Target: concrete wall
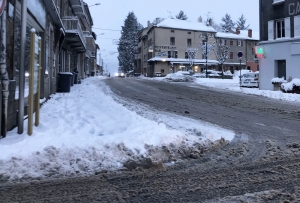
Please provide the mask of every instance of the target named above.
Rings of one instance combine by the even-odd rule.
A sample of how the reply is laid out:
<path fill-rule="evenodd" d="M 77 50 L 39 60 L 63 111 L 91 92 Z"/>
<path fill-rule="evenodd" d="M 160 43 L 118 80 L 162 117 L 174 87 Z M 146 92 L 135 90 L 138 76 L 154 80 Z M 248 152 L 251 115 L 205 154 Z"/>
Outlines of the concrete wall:
<path fill-rule="evenodd" d="M 260 70 L 260 89 L 267 90 L 273 90 L 273 84 L 271 83 L 271 79 L 278 76 L 277 73 L 277 65 L 276 60 L 286 60 L 286 79 L 290 77 L 295 78 L 300 78 L 300 49 L 300 44 L 294 44 L 291 42 L 284 42 L 280 43 L 272 43 L 260 45 L 264 48 L 264 51 L 266 56 L 265 58 L 261 58 L 259 62 Z M 293 53 L 293 55 L 291 54 L 294 48 L 299 51 L 298 53 Z M 293 46 L 297 46 L 296 48 Z"/>

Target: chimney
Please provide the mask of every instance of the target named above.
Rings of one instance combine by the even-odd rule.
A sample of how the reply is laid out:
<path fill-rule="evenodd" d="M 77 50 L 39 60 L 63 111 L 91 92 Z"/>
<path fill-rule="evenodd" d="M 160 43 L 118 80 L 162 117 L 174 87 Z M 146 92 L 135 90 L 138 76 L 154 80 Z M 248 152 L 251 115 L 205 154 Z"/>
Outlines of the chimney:
<path fill-rule="evenodd" d="M 239 36 L 240 32 L 240 27 L 237 27 L 236 30 L 236 34 L 238 34 Z"/>
<path fill-rule="evenodd" d="M 156 25 L 159 24 L 159 18 L 156 18 Z"/>
<path fill-rule="evenodd" d="M 251 38 L 252 38 L 252 29 L 248 29 L 248 37 Z"/>
<path fill-rule="evenodd" d="M 151 27 L 150 22 L 149 20 L 147 23 L 148 28 L 150 28 Z"/>

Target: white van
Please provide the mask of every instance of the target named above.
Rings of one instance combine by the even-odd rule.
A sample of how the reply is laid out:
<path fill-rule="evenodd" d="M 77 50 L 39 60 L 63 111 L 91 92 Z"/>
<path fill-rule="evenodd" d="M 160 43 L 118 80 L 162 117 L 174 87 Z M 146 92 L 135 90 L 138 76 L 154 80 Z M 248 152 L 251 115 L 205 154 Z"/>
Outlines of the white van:
<path fill-rule="evenodd" d="M 259 73 L 253 72 L 248 72 L 250 73 L 246 73 L 242 75 L 241 80 L 241 86 L 244 87 L 259 87 Z"/>

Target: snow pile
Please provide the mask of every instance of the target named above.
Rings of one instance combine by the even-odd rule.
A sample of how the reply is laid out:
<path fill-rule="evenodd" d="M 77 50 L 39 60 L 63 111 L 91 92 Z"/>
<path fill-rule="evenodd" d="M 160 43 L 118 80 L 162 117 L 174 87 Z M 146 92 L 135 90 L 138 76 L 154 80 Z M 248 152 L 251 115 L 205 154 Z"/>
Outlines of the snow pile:
<path fill-rule="evenodd" d="M 155 166 L 155 162 L 171 161 L 186 157 L 197 156 L 201 149 L 217 142 L 223 143 L 221 136 L 230 141 L 234 136 L 233 132 L 195 122 L 184 122 L 185 128 L 170 129 L 164 122 L 171 121 L 170 115 L 167 119 L 156 112 L 152 117 L 165 118 L 159 122 L 140 116 L 135 112 L 125 108 L 123 104 L 118 103 L 112 98 L 112 94 L 102 80 L 107 77 L 96 76 L 85 79 L 82 84 L 73 86 L 70 93 L 57 93 L 41 107 L 40 125 L 34 128 L 32 136 L 27 136 L 27 119 L 24 123 L 24 133 L 19 135 L 16 128 L 8 133 L 6 138 L 0 140 L 0 182 L 11 180 L 23 180 L 35 178 L 61 177 L 79 175 L 87 175 L 97 173 L 103 170 L 115 170 L 125 167 L 132 169 L 132 161 L 135 165 L 142 164 L 147 160 L 147 167 Z M 187 134 L 187 128 L 198 130 Z M 174 119 L 173 123 L 178 123 L 178 119 Z M 148 109 L 147 113 L 152 114 Z"/>
<path fill-rule="evenodd" d="M 187 71 L 179 71 L 175 73 L 171 73 L 165 76 L 163 80 L 167 81 L 178 82 L 187 82 L 195 80 L 193 79 L 195 78 L 189 75 L 191 74 Z"/>
<path fill-rule="evenodd" d="M 283 83 L 288 82 L 283 78 L 285 77 L 280 78 L 276 77 L 277 78 L 273 78 L 271 81 L 272 84 L 279 83 Z"/>
<path fill-rule="evenodd" d="M 300 79 L 296 78 L 292 79 L 292 81 L 285 83 L 281 84 L 281 88 L 285 90 L 286 91 L 290 91 L 294 89 L 295 87 L 299 87 L 297 88 L 300 89 Z"/>

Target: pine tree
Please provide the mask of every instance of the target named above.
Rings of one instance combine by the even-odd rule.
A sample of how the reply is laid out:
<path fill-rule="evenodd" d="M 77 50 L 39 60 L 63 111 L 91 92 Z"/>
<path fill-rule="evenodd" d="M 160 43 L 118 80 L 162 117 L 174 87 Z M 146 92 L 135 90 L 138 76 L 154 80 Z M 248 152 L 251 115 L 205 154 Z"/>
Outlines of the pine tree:
<path fill-rule="evenodd" d="M 189 19 L 188 18 L 184 13 L 183 11 L 180 11 L 178 15 L 176 15 L 176 19 L 185 20 Z"/>
<path fill-rule="evenodd" d="M 224 23 L 221 23 L 220 25 L 223 31 L 224 32 L 228 32 L 233 30 L 235 25 L 235 24 L 232 20 L 230 15 L 226 13 L 225 15 L 226 16 L 221 19 Z"/>
<path fill-rule="evenodd" d="M 119 54 L 118 58 L 119 62 L 119 67 L 123 72 L 127 72 L 134 69 L 134 61 L 135 49 L 138 45 L 138 41 L 137 36 L 138 38 L 138 32 L 142 29 L 143 29 L 142 25 L 138 22 L 136 17 L 134 13 L 130 12 L 124 22 L 124 26 L 122 26 L 121 36 L 119 40 L 119 44 L 118 49 Z"/>
<path fill-rule="evenodd" d="M 236 23 L 236 24 L 238 28 L 239 26 L 240 30 L 247 30 L 249 28 L 250 24 L 246 26 L 245 27 L 246 22 L 246 18 L 245 20 L 243 13 L 241 16 L 242 17 L 239 17 Z"/>

